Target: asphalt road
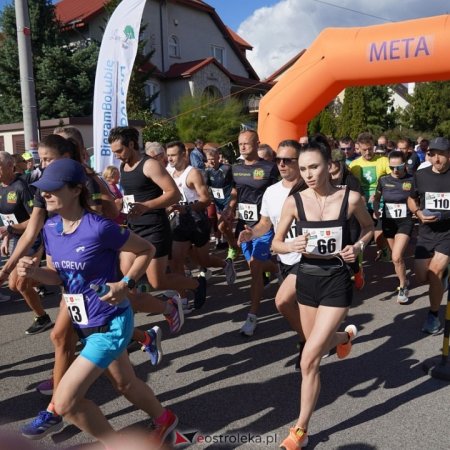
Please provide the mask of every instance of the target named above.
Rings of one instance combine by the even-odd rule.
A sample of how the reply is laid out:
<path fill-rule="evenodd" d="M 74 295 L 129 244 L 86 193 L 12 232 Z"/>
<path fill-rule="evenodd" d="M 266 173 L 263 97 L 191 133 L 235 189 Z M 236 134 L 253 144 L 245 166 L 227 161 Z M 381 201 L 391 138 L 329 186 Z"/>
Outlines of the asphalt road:
<path fill-rule="evenodd" d="M 248 309 L 249 274 L 243 259 L 238 259 L 239 274 L 236 283 L 229 288 L 220 270 L 215 270 L 209 282 L 207 302 L 203 309 L 189 316 L 180 335 L 170 337 L 167 325 L 161 316 L 136 315 L 136 324 L 146 328 L 158 324 L 163 330 L 164 360 L 156 370 L 151 366 L 145 353 L 136 350 L 130 356 L 138 375 L 150 384 L 164 405 L 170 406 L 180 418 L 178 430 L 187 440 L 196 440 L 189 448 L 239 448 L 244 449 L 277 448 L 298 416 L 300 375 L 293 370 L 296 348 L 296 337 L 275 309 L 273 298 L 276 292 L 276 280 L 266 290 L 257 330 L 253 338 L 244 338 L 238 332 Z M 396 281 L 391 263 L 373 263 L 374 247 L 368 247 L 365 257 L 367 284 L 363 291 L 356 293 L 353 307 L 345 324 L 355 323 L 360 331 L 348 359 L 338 360 L 335 354 L 323 360 L 321 369 L 322 391 L 310 425 L 310 449 L 381 450 L 450 450 L 450 382 L 430 377 L 422 368 L 423 362 L 441 353 L 443 335 L 426 336 L 420 330 L 426 314 L 428 302 L 426 288 L 416 286 L 412 275 L 409 305 L 398 305 L 395 300 Z M 48 399 L 35 391 L 36 384 L 50 375 L 53 362 L 53 351 L 48 332 L 28 337 L 24 332 L 31 322 L 32 315 L 22 300 L 0 304 L 1 355 L 0 360 L 0 429 L 15 432 L 47 405 Z M 101 378 L 89 392 L 89 397 L 98 403 L 116 429 L 147 426 L 148 418 L 115 394 L 106 378 Z M 66 448 L 82 444 L 91 449 L 91 439 L 68 423 L 62 431 L 39 441 L 46 448 Z M 45 305 L 52 318 L 56 317 L 58 302 L 57 294 L 45 298 Z M 409 255 L 407 265 L 411 268 L 413 260 Z M 173 448 L 186 448 L 181 442 Z M 441 320 L 445 309 L 443 301 Z"/>

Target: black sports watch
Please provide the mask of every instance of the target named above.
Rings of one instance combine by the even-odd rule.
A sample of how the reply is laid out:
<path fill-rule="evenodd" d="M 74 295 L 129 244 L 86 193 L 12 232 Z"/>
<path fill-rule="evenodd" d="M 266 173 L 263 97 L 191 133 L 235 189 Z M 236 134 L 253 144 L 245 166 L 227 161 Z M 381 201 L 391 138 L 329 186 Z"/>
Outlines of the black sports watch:
<path fill-rule="evenodd" d="M 124 276 L 120 281 L 124 282 L 127 286 L 129 290 L 130 290 L 134 289 L 136 285 L 136 281 L 134 279 L 127 277 L 129 276 Z"/>

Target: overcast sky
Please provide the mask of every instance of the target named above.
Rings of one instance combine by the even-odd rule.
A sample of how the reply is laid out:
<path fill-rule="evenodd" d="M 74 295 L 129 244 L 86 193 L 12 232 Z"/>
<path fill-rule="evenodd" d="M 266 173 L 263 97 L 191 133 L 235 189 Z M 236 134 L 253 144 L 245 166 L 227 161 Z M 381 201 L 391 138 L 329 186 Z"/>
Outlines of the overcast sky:
<path fill-rule="evenodd" d="M 247 53 L 248 58 L 256 71 L 261 78 L 265 78 L 274 72 L 300 51 L 310 45 L 324 28 L 331 27 L 353 27 L 366 26 L 450 13 L 450 0 L 332 0 L 324 2 L 317 0 L 281 0 L 275 3 L 270 1 L 257 3 L 264 3 L 270 6 L 259 8 L 242 21 L 235 31 L 253 46 L 253 51 Z M 227 0 L 219 0 L 225 4 Z M 253 0 L 246 0 L 251 4 Z"/>

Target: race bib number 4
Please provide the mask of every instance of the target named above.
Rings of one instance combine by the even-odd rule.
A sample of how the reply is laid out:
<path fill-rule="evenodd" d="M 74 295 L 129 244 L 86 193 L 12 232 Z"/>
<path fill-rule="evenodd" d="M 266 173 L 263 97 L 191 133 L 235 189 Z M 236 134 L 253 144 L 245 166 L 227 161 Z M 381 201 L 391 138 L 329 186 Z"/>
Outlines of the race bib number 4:
<path fill-rule="evenodd" d="M 9 226 L 14 224 L 18 224 L 18 221 L 15 215 L 13 214 L 0 214 L 0 217 L 4 225 L 5 226 Z"/>
<path fill-rule="evenodd" d="M 85 306 L 83 294 L 68 294 L 64 293 L 63 297 L 67 306 L 72 322 L 79 325 L 88 325 L 88 317 L 87 312 Z"/>
<path fill-rule="evenodd" d="M 124 196 L 123 197 L 123 206 L 122 211 L 124 214 L 128 214 L 130 211 L 133 203 L 135 203 L 135 199 L 134 195 L 126 195 Z"/>
<path fill-rule="evenodd" d="M 238 206 L 237 210 L 238 218 L 245 221 L 257 221 L 258 219 L 257 205 L 253 204 L 251 204 L 239 203 Z"/>
<path fill-rule="evenodd" d="M 330 228 L 325 228 L 321 229 L 311 228 L 303 228 L 302 235 L 309 234 L 306 250 L 307 253 L 323 256 L 334 255 L 342 250 L 342 227 L 334 227 Z"/>
<path fill-rule="evenodd" d="M 447 193 L 425 192 L 425 208 L 432 210 L 450 210 L 450 193 L 445 192 Z"/>
<path fill-rule="evenodd" d="M 407 209 L 406 204 L 402 203 L 401 204 L 391 203 L 387 203 L 385 204 L 386 210 L 386 217 L 391 219 L 406 218 L 407 216 Z"/>
<path fill-rule="evenodd" d="M 220 200 L 221 200 L 225 199 L 224 190 L 221 188 L 215 188 L 211 187 L 211 191 L 214 198 Z"/>

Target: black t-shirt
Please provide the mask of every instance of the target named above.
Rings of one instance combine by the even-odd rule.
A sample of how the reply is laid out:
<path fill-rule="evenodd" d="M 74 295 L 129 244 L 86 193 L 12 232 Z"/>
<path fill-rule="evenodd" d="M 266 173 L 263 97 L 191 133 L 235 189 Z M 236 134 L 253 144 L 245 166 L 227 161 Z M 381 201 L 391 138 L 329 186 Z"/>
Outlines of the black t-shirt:
<path fill-rule="evenodd" d="M 212 192 L 214 199 L 214 201 L 221 205 L 226 205 L 229 201 L 231 192 L 233 185 L 233 180 L 232 167 L 228 164 L 220 164 L 217 169 L 211 168 L 207 168 L 205 172 L 206 174 L 206 182 L 208 187 L 212 188 Z M 215 189 L 221 190 L 218 195 L 214 190 Z"/>
<path fill-rule="evenodd" d="M 441 218 L 438 222 L 426 224 L 434 231 L 448 231 L 450 224 L 450 169 L 443 173 L 439 173 L 432 171 L 432 165 L 416 172 L 414 176 L 414 189 L 411 195 L 412 198 L 420 200 L 420 209 L 427 209 L 434 213 L 436 211 L 441 213 Z"/>
<path fill-rule="evenodd" d="M 272 185 L 278 181 L 279 173 L 275 163 L 260 159 L 255 163 L 250 165 L 242 164 L 236 164 L 232 165 L 233 182 L 237 192 L 237 208 L 239 221 L 245 222 L 248 226 L 252 226 L 259 221 L 263 194 L 268 186 Z"/>
<path fill-rule="evenodd" d="M 401 204 L 406 206 L 403 207 L 406 217 L 410 217 L 411 213 L 406 205 L 408 198 L 414 190 L 414 180 L 412 175 L 406 174 L 401 178 L 395 178 L 391 174 L 381 177 L 378 181 L 376 192 L 382 196 L 384 201 L 383 217 L 391 217 L 386 215 L 386 204 Z"/>
<path fill-rule="evenodd" d="M 27 184 L 19 174 L 16 174 L 16 176 L 12 183 L 7 186 L 0 186 L 0 213 L 3 215 L 11 215 L 10 219 L 3 217 L 3 221 L 6 226 L 12 223 L 21 223 L 29 219 L 32 210 L 33 200 L 33 196 Z"/>

